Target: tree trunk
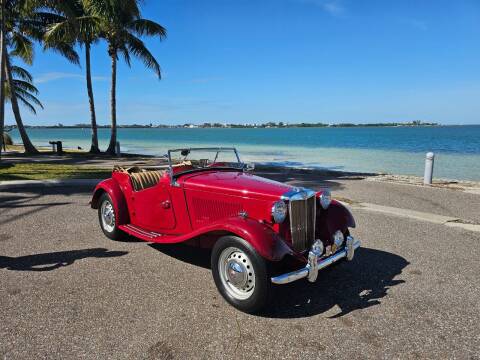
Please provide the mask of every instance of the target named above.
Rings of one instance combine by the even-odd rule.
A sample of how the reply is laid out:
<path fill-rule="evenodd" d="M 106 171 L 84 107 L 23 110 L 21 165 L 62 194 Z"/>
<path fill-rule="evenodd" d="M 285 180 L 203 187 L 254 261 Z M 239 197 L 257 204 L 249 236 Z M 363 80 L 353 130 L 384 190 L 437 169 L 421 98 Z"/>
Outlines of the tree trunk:
<path fill-rule="evenodd" d="M 115 150 L 117 138 L 116 110 L 116 79 L 117 55 L 115 50 L 110 53 L 111 59 L 111 135 L 110 142 L 108 148 L 106 152 L 112 155 L 115 155 Z"/>
<path fill-rule="evenodd" d="M 0 90 L 0 159 L 1 157 L 2 148 L 6 146 L 5 145 L 3 139 L 5 113 L 5 70 L 4 72 L 5 64 L 5 59 L 6 47 L 4 35 L 5 35 L 4 19 L 5 5 L 5 0 L 1 0 L 1 5 L 0 12 L 1 10 L 1 15 L 0 22 L 1 20 L 0 29 Z"/>
<path fill-rule="evenodd" d="M 11 98 L 12 110 L 14 114 L 17 125 L 18 130 L 20 134 L 24 147 L 26 154 L 38 154 L 39 152 L 31 142 L 25 129 L 22 121 L 17 99 L 15 91 L 15 84 L 13 83 L 13 79 L 11 69 L 10 59 L 8 54 L 5 54 L 5 70 L 11 94 Z"/>
<path fill-rule="evenodd" d="M 87 89 L 89 101 L 91 120 L 91 127 L 92 135 L 90 153 L 98 153 L 100 152 L 98 143 L 98 139 L 96 119 L 94 100 L 93 90 L 91 76 L 90 51 L 90 43 L 85 43 L 86 67 L 86 73 Z"/>

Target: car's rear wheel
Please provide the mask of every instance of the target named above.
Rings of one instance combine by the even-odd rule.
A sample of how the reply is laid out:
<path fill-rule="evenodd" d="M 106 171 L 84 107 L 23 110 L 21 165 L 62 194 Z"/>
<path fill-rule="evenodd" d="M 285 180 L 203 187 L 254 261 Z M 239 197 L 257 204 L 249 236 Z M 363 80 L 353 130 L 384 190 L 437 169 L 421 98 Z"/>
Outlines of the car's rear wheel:
<path fill-rule="evenodd" d="M 100 225 L 104 234 L 109 238 L 113 240 L 120 240 L 123 234 L 123 233 L 118 227 L 117 222 L 117 218 L 112 200 L 108 193 L 103 193 L 100 198 L 99 201 L 98 213 Z"/>
<path fill-rule="evenodd" d="M 268 302 L 271 289 L 270 281 L 265 260 L 260 256 L 250 244 L 243 239 L 235 236 L 226 236 L 219 239 L 215 244 L 212 251 L 211 264 L 213 277 L 216 285 L 222 296 L 231 304 L 238 309 L 245 312 L 252 313 L 257 312 L 263 308 Z"/>

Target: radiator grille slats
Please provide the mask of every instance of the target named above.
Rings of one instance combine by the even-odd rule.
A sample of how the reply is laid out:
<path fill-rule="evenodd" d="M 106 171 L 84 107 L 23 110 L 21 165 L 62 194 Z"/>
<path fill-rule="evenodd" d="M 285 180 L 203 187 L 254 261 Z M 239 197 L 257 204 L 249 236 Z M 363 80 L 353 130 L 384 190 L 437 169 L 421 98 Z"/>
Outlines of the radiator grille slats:
<path fill-rule="evenodd" d="M 290 223 L 292 242 L 294 249 L 298 251 L 303 251 L 309 248 L 314 239 L 315 235 L 316 205 L 316 196 L 312 196 L 305 199 L 291 200 L 289 204 Z"/>

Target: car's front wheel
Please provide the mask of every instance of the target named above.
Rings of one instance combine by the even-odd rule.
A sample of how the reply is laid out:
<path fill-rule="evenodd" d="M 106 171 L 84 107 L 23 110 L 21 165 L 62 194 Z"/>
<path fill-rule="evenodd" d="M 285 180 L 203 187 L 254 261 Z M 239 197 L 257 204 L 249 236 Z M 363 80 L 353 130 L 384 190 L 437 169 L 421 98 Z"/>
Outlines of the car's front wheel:
<path fill-rule="evenodd" d="M 270 280 L 268 276 L 267 266 L 265 261 L 255 250 L 250 244 L 243 239 L 235 236 L 226 236 L 219 239 L 215 244 L 212 251 L 211 266 L 214 280 L 217 287 L 222 296 L 231 304 L 239 310 L 250 313 L 255 313 L 262 309 L 267 303 L 269 299 L 271 288 Z"/>
<path fill-rule="evenodd" d="M 109 238 L 113 240 L 120 240 L 123 234 L 121 230 L 118 227 L 117 222 L 117 218 L 114 207 L 113 202 L 108 193 L 103 193 L 101 196 L 99 201 L 98 214 L 100 225 L 104 234 Z"/>

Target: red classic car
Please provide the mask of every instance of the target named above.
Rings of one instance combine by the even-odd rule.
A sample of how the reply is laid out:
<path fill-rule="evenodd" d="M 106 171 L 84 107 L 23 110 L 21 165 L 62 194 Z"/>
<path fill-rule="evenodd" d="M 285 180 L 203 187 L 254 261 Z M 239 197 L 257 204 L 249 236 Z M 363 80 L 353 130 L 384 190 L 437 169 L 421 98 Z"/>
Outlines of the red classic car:
<path fill-rule="evenodd" d="M 308 189 L 295 187 L 253 175 L 249 166 L 241 162 L 236 148 L 193 148 L 168 151 L 168 165 L 149 167 L 114 168 L 112 177 L 99 183 L 95 189 L 91 203 L 92 208 L 97 209 L 101 227 L 107 238 L 118 239 L 127 234 L 149 242 L 162 243 L 173 243 L 186 242 L 193 245 L 211 248 L 211 267 L 215 283 L 222 296 L 231 304 L 242 311 L 256 312 L 266 305 L 273 284 L 284 284 L 303 278 L 312 282 L 316 280 L 318 271 L 342 259 L 351 260 L 361 243 L 350 235 L 349 228 L 356 226 L 349 209 L 332 199 L 328 190 L 316 192 Z"/>

